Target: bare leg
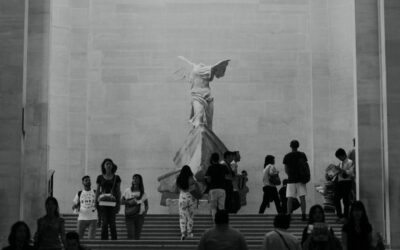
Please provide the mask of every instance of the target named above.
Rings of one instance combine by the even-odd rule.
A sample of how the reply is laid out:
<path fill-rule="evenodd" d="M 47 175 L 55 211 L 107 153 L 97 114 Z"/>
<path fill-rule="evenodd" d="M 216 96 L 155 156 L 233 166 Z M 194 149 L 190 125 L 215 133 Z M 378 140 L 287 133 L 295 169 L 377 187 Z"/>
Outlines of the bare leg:
<path fill-rule="evenodd" d="M 302 196 L 300 196 L 301 209 L 302 213 L 302 220 L 305 221 L 306 219 L 306 200 L 304 195 Z"/>
<path fill-rule="evenodd" d="M 287 214 L 291 214 L 292 212 L 292 207 L 293 199 L 295 199 L 291 197 L 287 197 Z"/>

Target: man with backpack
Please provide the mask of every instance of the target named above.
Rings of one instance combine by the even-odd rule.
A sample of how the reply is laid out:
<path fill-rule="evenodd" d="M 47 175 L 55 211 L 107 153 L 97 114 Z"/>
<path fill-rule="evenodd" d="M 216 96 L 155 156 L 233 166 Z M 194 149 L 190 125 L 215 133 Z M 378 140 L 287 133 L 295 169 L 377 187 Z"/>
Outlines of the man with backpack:
<path fill-rule="evenodd" d="M 98 215 L 96 207 L 96 190 L 91 188 L 91 184 L 90 177 L 86 175 L 82 177 L 82 182 L 84 189 L 77 192 L 73 201 L 74 205 L 71 208 L 79 213 L 78 218 L 77 229 L 80 239 L 82 239 L 87 228 L 88 228 L 88 239 L 94 239 L 96 230 Z"/>
<path fill-rule="evenodd" d="M 288 179 L 287 189 L 286 196 L 288 198 L 287 205 L 287 214 L 292 214 L 293 200 L 299 196 L 301 205 L 302 217 L 302 221 L 306 221 L 306 201 L 305 197 L 307 193 L 306 185 L 310 180 L 310 172 L 307 160 L 305 153 L 298 151 L 299 146 L 299 142 L 296 140 L 291 140 L 290 145 L 292 151 L 285 155 L 283 162 Z"/>

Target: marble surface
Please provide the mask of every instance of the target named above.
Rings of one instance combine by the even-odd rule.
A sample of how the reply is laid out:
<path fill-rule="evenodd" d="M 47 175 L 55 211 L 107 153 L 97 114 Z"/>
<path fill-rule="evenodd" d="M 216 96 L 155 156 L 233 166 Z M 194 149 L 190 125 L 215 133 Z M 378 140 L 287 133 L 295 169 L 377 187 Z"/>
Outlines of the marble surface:
<path fill-rule="evenodd" d="M 384 126 L 382 118 L 380 81 L 379 54 L 378 11 L 376 1 L 371 0 L 365 1 L 355 0 L 356 34 L 356 51 L 357 59 L 356 63 L 357 77 L 357 98 L 358 142 L 358 163 L 359 196 L 367 208 L 368 215 L 375 231 L 384 232 L 384 195 L 383 184 L 384 180 L 383 175 L 383 163 L 382 126 Z"/>
<path fill-rule="evenodd" d="M 390 213 L 391 246 L 394 248 L 400 249 L 400 240 L 398 236 L 400 233 L 400 219 L 399 212 L 400 202 L 398 198 L 400 196 L 399 192 L 400 188 L 397 176 L 399 176 L 400 170 L 396 163 L 400 161 L 400 156 L 399 152 L 400 144 L 400 130 L 400 120 L 399 97 L 400 91 L 399 84 L 400 74 L 399 76 L 400 68 L 399 54 L 400 52 L 400 37 L 398 32 L 400 23 L 400 2 L 398 1 L 388 0 L 390 1 L 385 1 L 385 21 L 386 43 L 387 86 L 387 105 L 388 111 L 387 115 L 388 123 L 388 151 L 389 171 L 387 181 L 388 181 L 390 205 L 389 209 Z"/>
<path fill-rule="evenodd" d="M 21 164 L 21 134 L 22 112 L 22 90 L 24 29 L 24 1 L 14 1 L 11 3 L 5 0 L 1 0 L 0 4 L 0 122 L 0 196 L 6 204 L 0 207 L 0 213 L 3 217 L 0 221 L 0 247 L 2 242 L 6 240 L 9 232 L 10 225 L 19 219 L 20 196 L 21 192 L 20 186 Z"/>

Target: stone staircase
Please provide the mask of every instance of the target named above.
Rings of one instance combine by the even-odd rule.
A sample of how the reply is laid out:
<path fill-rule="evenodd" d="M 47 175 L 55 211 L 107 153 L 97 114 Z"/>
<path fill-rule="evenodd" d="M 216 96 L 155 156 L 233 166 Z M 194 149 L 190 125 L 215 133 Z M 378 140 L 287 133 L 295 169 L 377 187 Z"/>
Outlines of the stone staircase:
<path fill-rule="evenodd" d="M 200 238 L 203 232 L 207 229 L 213 226 L 212 220 L 210 215 L 195 215 L 194 222 L 194 238 L 182 241 L 180 241 L 180 233 L 178 221 L 179 219 L 178 215 L 172 214 L 150 214 L 146 216 L 140 240 L 126 240 L 127 234 L 123 215 L 117 215 L 117 229 L 118 241 L 113 241 L 109 240 L 105 241 L 100 241 L 100 228 L 96 231 L 96 240 L 81 240 L 83 245 L 93 250 L 100 249 L 116 249 L 120 250 L 127 249 L 150 249 L 154 250 L 161 249 L 172 249 L 177 250 L 196 249 Z M 239 229 L 245 237 L 250 250 L 257 250 L 261 248 L 263 237 L 265 233 L 273 229 L 273 221 L 274 215 L 258 215 L 240 214 L 238 215 L 230 215 L 230 225 L 234 228 Z M 300 239 L 304 227 L 307 223 L 300 220 L 300 215 L 293 215 L 291 225 L 289 231 Z M 77 218 L 77 214 L 64 214 L 63 217 L 66 221 L 66 232 L 76 230 Z M 331 225 L 334 230 L 337 237 L 341 238 L 341 224 L 336 223 L 336 218 L 334 214 L 326 214 L 327 223 Z"/>

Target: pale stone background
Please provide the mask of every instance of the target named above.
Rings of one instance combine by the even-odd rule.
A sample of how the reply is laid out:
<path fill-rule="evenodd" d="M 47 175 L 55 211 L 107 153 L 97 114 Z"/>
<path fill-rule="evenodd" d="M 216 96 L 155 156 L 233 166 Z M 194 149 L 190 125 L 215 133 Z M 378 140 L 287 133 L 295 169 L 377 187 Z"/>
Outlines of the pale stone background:
<path fill-rule="evenodd" d="M 47 138 L 48 132 L 48 96 L 49 56 L 50 0 L 31 1 L 27 9 L 24 0 L 0 0 L 0 125 L 0 196 L 3 204 L 0 208 L 0 243 L 6 242 L 11 224 L 19 220 L 24 220 L 29 224 L 33 234 L 36 219 L 44 214 L 44 201 L 47 196 L 48 144 Z M 22 120 L 22 107 L 25 107 L 24 126 Z M 24 37 L 26 42 L 26 55 L 24 58 Z M 22 138 L 22 129 L 23 125 L 26 135 Z M 29 23 L 24 21 L 29 19 Z"/>
<path fill-rule="evenodd" d="M 8 5 L 5 1 L 0 2 L 0 49 L 0 88 L 0 166 L 0 175 L 2 179 L 0 183 L 0 197 L 4 197 L 5 201 L 10 206 L 0 206 L 0 214 L 11 214 L 14 218 L 18 216 L 19 211 L 14 211 L 21 206 L 19 196 L 10 197 L 6 195 L 8 189 L 15 190 L 15 193 L 19 193 L 20 189 L 19 180 L 20 182 L 21 146 L 21 141 L 20 137 L 22 116 L 22 105 L 21 101 L 22 97 L 23 54 L 22 48 L 24 41 L 24 1 L 20 0 L 18 4 Z M 0 228 L 5 228 L 9 227 L 10 221 L 1 219 L 0 222 Z M 3 178 L 10 181 L 3 181 Z M 4 11 L 7 7 L 8 11 Z"/>
<path fill-rule="evenodd" d="M 400 83 L 399 85 L 400 74 L 400 2 L 395 0 L 386 1 L 385 8 L 386 51 L 387 81 L 388 129 L 388 146 L 389 172 L 387 176 L 386 183 L 388 183 L 390 204 L 384 204 L 388 207 L 390 218 L 386 218 L 391 221 L 390 226 L 392 241 L 392 246 L 400 248 L 400 240 L 398 236 L 400 233 L 400 220 L 400 216 L 398 216 L 400 204 L 400 183 L 398 179 L 400 175 L 400 168 L 398 167 L 400 160 L 400 151 L 398 150 L 400 141 Z"/>
<path fill-rule="evenodd" d="M 261 201 L 262 185 L 260 176 L 265 155 L 272 154 L 276 156 L 277 167 L 283 172 L 282 159 L 289 149 L 289 141 L 294 138 L 300 140 L 301 148 L 308 155 L 313 174 L 313 184 L 309 185 L 308 204 L 320 201 L 312 185 L 323 181 L 324 169 L 329 163 L 336 162 L 334 151 L 339 147 L 350 149 L 355 135 L 354 100 L 354 24 L 354 7 L 351 1 L 274 1 L 270 0 L 256 1 L 134 1 L 126 0 L 60 1 L 52 3 L 50 62 L 49 133 L 49 168 L 55 169 L 55 196 L 59 199 L 62 212 L 70 212 L 71 200 L 80 186 L 80 177 L 87 173 L 95 180 L 100 171 L 100 163 L 106 157 L 112 158 L 119 167 L 118 173 L 122 178 L 122 189 L 129 187 L 132 174 L 139 173 L 143 175 L 152 213 L 166 213 L 166 208 L 159 206 L 160 195 L 157 191 L 157 177 L 175 168 L 171 159 L 183 142 L 189 130 L 189 85 L 185 82 L 174 79 L 173 72 L 179 68 L 178 55 L 183 55 L 196 62 L 211 64 L 226 58 L 232 59 L 225 77 L 212 83 L 212 91 L 215 98 L 214 131 L 230 150 L 241 150 L 242 160 L 240 170 L 246 169 L 249 174 L 248 204 L 240 213 L 257 213 Z"/>

